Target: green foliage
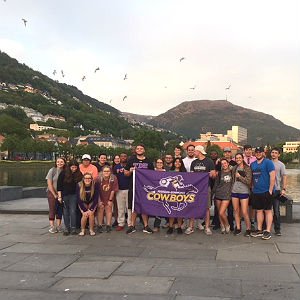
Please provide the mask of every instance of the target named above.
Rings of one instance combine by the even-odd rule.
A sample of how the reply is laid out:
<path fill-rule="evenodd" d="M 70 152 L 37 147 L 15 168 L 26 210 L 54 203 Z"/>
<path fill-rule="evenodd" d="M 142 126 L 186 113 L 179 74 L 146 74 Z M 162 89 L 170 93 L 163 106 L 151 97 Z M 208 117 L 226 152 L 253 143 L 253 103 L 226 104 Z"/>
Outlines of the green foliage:
<path fill-rule="evenodd" d="M 6 136 L 11 135 L 16 135 L 20 139 L 27 137 L 30 135 L 29 130 L 27 130 L 23 123 L 19 121 L 15 118 L 0 111 L 0 134 L 2 134 Z"/>
<path fill-rule="evenodd" d="M 159 149 L 163 149 L 164 145 L 164 141 L 161 134 L 160 133 L 155 131 L 139 130 L 134 137 L 134 145 L 136 145 L 139 143 L 140 143 L 144 144 L 146 148 L 151 148 L 159 150 Z"/>
<path fill-rule="evenodd" d="M 223 152 L 221 148 L 220 147 L 220 146 L 213 144 L 214 145 L 209 145 L 206 147 L 206 151 L 209 157 L 210 155 L 210 154 L 212 151 L 216 151 L 217 152 L 219 157 L 222 157 L 223 156 Z"/>

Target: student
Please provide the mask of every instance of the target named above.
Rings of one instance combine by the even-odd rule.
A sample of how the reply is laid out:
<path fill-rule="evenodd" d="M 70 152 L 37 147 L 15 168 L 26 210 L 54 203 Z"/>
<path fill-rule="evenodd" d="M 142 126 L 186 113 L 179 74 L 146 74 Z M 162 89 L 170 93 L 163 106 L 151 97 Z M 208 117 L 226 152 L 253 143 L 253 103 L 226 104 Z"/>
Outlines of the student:
<path fill-rule="evenodd" d="M 167 153 L 165 156 L 164 161 L 164 168 L 167 172 L 170 171 L 171 167 L 172 169 L 173 164 L 173 160 L 174 160 L 172 155 Z"/>
<path fill-rule="evenodd" d="M 47 195 L 49 207 L 49 221 L 50 225 L 49 232 L 53 234 L 62 231 L 61 225 L 62 215 L 63 211 L 62 204 L 58 201 L 57 184 L 58 177 L 60 173 L 64 168 L 66 163 L 65 159 L 60 157 L 56 159 L 55 166 L 51 168 L 48 172 L 46 177 L 47 183 Z M 55 224 L 55 217 L 56 219 L 56 227 Z"/>
<path fill-rule="evenodd" d="M 192 162 L 196 159 L 195 154 L 195 146 L 191 144 L 187 146 L 187 155 L 183 160 L 183 162 L 187 172 L 190 172 L 190 167 Z"/>
<path fill-rule="evenodd" d="M 226 213 L 228 207 L 231 200 L 231 191 L 233 179 L 232 172 L 230 168 L 229 163 L 225 157 L 220 160 L 221 165 L 221 169 L 216 177 L 214 186 L 212 192 L 215 196 L 215 201 L 219 212 L 219 216 L 221 227 L 221 233 L 224 234 L 224 233 L 229 234 L 230 232 L 230 227 Z"/>
<path fill-rule="evenodd" d="M 64 235 L 69 235 L 70 233 L 73 235 L 77 234 L 76 229 L 77 204 L 76 189 L 77 183 L 81 181 L 83 176 L 79 169 L 79 165 L 77 161 L 73 160 L 68 163 L 66 168 L 61 172 L 58 178 L 57 186 L 58 196 L 58 201 L 62 201 L 63 205 L 63 215 L 65 228 Z"/>
<path fill-rule="evenodd" d="M 107 154 L 105 153 L 100 153 L 98 157 L 98 161 L 95 165 L 98 171 L 98 173 L 102 172 L 102 170 L 104 166 L 108 166 L 110 165 L 107 161 Z"/>
<path fill-rule="evenodd" d="M 91 156 L 88 154 L 84 154 L 82 157 L 82 162 L 79 167 L 82 174 L 88 173 L 92 174 L 94 180 L 97 179 L 98 175 L 98 171 L 96 167 L 91 163 Z"/>
<path fill-rule="evenodd" d="M 176 145 L 178 146 L 175 146 L 174 153 L 174 158 L 178 158 L 176 157 L 181 158 L 182 156 L 182 149 L 180 145 Z"/>
<path fill-rule="evenodd" d="M 133 205 L 133 171 L 136 169 L 145 169 L 154 170 L 154 168 L 153 164 L 145 155 L 145 146 L 142 144 L 138 144 L 135 149 L 135 155 L 132 155 L 127 164 L 125 168 L 125 175 L 129 177 L 130 179 L 130 184 L 128 194 L 128 209 L 132 209 Z M 137 213 L 133 210 L 132 215 L 131 225 L 128 229 L 126 233 L 129 234 L 136 232 L 135 224 L 136 224 Z M 143 232 L 145 233 L 152 234 L 153 230 L 149 227 L 148 222 L 148 215 L 144 214 L 142 214 L 143 223 L 144 225 Z"/>
<path fill-rule="evenodd" d="M 89 221 L 89 231 L 91 236 L 95 235 L 94 227 L 95 217 L 95 212 L 97 208 L 99 195 L 99 183 L 94 182 L 92 174 L 87 173 L 83 176 L 82 180 L 77 187 L 77 202 L 82 215 L 81 220 L 81 230 L 79 236 L 85 236 L 85 230 L 88 219 Z"/>
<path fill-rule="evenodd" d="M 252 179 L 252 173 L 251 169 L 245 162 L 241 153 L 237 153 L 235 156 L 235 160 L 237 165 L 233 167 L 233 177 L 234 181 L 232 189 L 232 194 L 231 194 L 235 220 L 236 226 L 234 231 L 234 235 L 239 235 L 241 232 L 241 226 L 240 211 L 241 209 L 246 226 L 246 230 L 244 236 L 249 237 L 251 232 L 251 225 L 249 216 L 248 211 L 248 206 L 250 190 Z"/>
<path fill-rule="evenodd" d="M 104 219 L 104 211 L 106 218 L 106 231 L 107 233 L 111 232 L 113 202 L 115 198 L 115 194 L 118 190 L 118 181 L 116 176 L 112 172 L 110 167 L 106 165 L 102 168 L 102 172 L 99 175 L 99 186 L 100 190 L 99 194 L 98 213 L 98 232 L 101 233 L 103 232 L 103 226 L 102 226 Z"/>
<path fill-rule="evenodd" d="M 170 171 L 179 172 L 186 172 L 186 169 L 183 161 L 181 158 L 177 157 L 174 161 L 173 166 Z M 169 227 L 167 231 L 167 233 L 168 235 L 173 233 L 174 229 L 174 226 L 175 218 L 171 217 L 169 219 Z M 183 218 L 177 218 L 177 234 L 181 234 L 183 233 L 182 226 L 183 222 Z"/>

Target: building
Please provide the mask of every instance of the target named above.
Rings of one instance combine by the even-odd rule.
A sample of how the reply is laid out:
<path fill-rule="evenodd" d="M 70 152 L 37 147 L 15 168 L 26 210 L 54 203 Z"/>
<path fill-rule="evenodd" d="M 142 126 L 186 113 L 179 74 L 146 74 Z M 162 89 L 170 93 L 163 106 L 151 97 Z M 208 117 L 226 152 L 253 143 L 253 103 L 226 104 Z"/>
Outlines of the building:
<path fill-rule="evenodd" d="M 283 146 L 283 153 L 296 153 L 300 148 L 299 149 L 300 145 L 300 141 L 289 141 L 291 142 L 286 142 Z"/>
<path fill-rule="evenodd" d="M 244 127 L 234 125 L 231 130 L 227 130 L 227 136 L 231 138 L 232 138 L 233 141 L 238 144 L 243 144 L 247 143 L 247 129 L 243 128 Z"/>
<path fill-rule="evenodd" d="M 65 118 L 61 116 L 56 116 L 48 114 L 47 113 L 44 117 L 44 120 L 47 121 L 50 119 L 56 121 L 58 121 L 65 122 Z"/>
<path fill-rule="evenodd" d="M 214 134 L 210 132 L 208 132 L 204 134 L 200 134 L 200 139 L 195 140 L 198 142 L 216 141 L 227 142 L 228 142 L 232 141 L 231 137 L 226 136 L 228 135 L 218 134 Z"/>
<path fill-rule="evenodd" d="M 48 126 L 43 126 L 37 124 L 37 123 L 34 123 L 30 124 L 30 129 L 36 131 L 40 131 L 52 129 L 56 129 L 56 128 Z"/>
<path fill-rule="evenodd" d="M 232 152 L 232 155 L 234 155 L 241 150 L 240 149 L 235 143 L 234 143 L 230 141 L 210 141 L 210 144 L 219 146 L 221 150 L 224 150 L 224 148 L 231 148 Z M 194 141 L 189 141 L 184 143 L 182 147 L 185 151 L 188 145 L 192 145 L 196 146 L 200 145 L 206 148 L 208 141 L 201 141 L 198 140 Z"/>

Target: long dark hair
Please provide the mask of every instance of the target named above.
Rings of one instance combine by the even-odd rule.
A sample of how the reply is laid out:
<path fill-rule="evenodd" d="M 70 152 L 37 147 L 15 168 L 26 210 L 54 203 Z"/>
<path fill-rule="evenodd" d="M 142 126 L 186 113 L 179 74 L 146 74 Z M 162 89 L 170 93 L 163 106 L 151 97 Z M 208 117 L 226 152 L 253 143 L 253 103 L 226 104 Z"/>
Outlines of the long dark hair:
<path fill-rule="evenodd" d="M 182 164 L 181 165 L 179 171 L 180 172 L 186 172 L 186 167 L 185 169 L 184 163 L 182 159 L 182 158 L 177 157 L 177 158 L 174 159 L 173 164 L 170 170 L 175 171 L 175 162 L 178 161 Z"/>
<path fill-rule="evenodd" d="M 73 181 L 77 183 L 81 181 L 82 177 L 82 173 L 80 171 L 79 167 L 79 163 L 75 160 L 71 160 L 67 165 L 66 170 L 65 168 L 65 173 L 64 182 L 66 183 L 70 183 Z M 71 170 L 71 166 L 77 166 L 77 170 L 73 173 Z"/>

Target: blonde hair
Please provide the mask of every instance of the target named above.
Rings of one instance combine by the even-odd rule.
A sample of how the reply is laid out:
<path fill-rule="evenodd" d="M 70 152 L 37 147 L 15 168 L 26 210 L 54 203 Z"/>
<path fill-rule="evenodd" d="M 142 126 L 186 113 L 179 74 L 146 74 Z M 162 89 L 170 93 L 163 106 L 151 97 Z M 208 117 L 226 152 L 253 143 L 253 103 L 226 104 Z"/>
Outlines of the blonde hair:
<path fill-rule="evenodd" d="M 80 199 L 85 202 L 86 200 L 86 185 L 84 181 L 84 179 L 86 176 L 86 175 L 90 176 L 92 180 L 91 181 L 91 198 L 93 197 L 95 190 L 95 185 L 92 174 L 90 173 L 85 173 L 83 176 L 82 180 L 79 185 L 80 185 Z"/>

